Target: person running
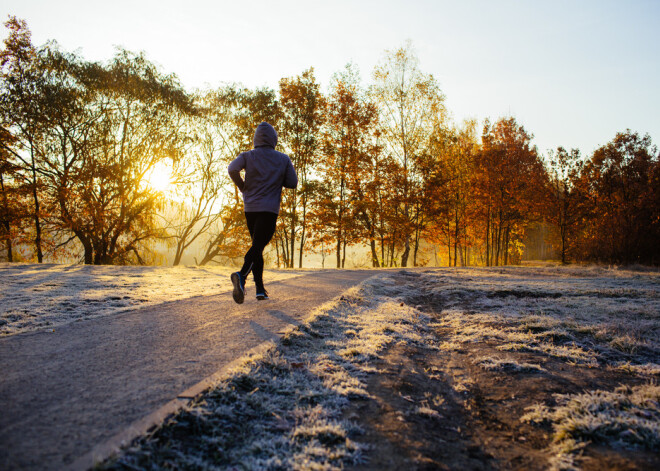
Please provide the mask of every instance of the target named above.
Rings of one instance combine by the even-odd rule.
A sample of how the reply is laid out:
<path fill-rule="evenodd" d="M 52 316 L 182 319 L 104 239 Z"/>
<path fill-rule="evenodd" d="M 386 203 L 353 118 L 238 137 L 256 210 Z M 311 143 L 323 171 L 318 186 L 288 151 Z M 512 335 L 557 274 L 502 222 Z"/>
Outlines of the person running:
<path fill-rule="evenodd" d="M 277 134 L 273 126 L 266 122 L 262 122 L 257 127 L 254 137 L 254 149 L 240 154 L 228 166 L 229 175 L 243 195 L 245 216 L 252 243 L 244 258 L 244 264 L 240 271 L 231 274 L 230 278 L 233 285 L 233 298 L 237 304 L 243 303 L 246 294 L 245 287 L 247 277 L 251 272 L 256 288 L 256 300 L 267 300 L 268 295 L 263 282 L 263 250 L 273 237 L 280 208 L 282 188 L 297 188 L 298 179 L 290 158 L 285 154 L 275 150 L 277 143 Z M 245 170 L 245 178 L 241 177 L 241 170 Z"/>

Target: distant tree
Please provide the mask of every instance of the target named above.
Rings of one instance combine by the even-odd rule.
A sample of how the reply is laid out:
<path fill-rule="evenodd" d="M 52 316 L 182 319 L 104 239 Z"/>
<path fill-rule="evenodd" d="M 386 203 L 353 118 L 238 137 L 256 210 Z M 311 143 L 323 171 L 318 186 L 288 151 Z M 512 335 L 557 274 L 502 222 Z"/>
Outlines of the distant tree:
<path fill-rule="evenodd" d="M 3 139 L 2 144 L 5 152 L 20 165 L 22 176 L 29 186 L 32 196 L 32 209 L 31 214 L 34 224 L 34 244 L 38 263 L 43 263 L 42 224 L 42 204 L 40 196 L 40 183 L 39 162 L 42 156 L 41 140 L 45 121 L 45 114 L 43 108 L 43 90 L 44 84 L 43 73 L 39 65 L 39 58 L 36 48 L 32 45 L 30 32 L 25 21 L 11 15 L 5 25 L 9 31 L 0 55 L 0 117 L 4 131 L 11 135 L 13 139 Z"/>
<path fill-rule="evenodd" d="M 204 265 L 213 262 L 231 263 L 244 254 L 243 249 L 249 241 L 249 235 L 245 229 L 243 207 L 238 189 L 228 181 L 226 167 L 238 154 L 253 148 L 253 137 L 258 124 L 265 121 L 278 128 L 281 121 L 281 110 L 275 91 L 265 88 L 250 90 L 238 85 L 229 85 L 206 94 L 204 100 L 207 116 L 206 126 L 211 140 L 207 145 L 214 145 L 223 166 L 217 188 L 218 194 L 217 206 L 219 218 L 208 231 L 208 238 L 199 264 Z"/>
<path fill-rule="evenodd" d="M 158 193 L 146 184 L 146 177 L 157 163 L 166 159 L 176 161 L 180 156 L 184 140 L 181 133 L 185 114 L 194 112 L 190 97 L 182 90 L 175 77 L 164 75 L 143 56 L 120 50 L 112 61 L 106 65 L 85 62 L 73 55 L 61 53 L 52 47 L 48 52 L 48 70 L 49 100 L 57 105 L 50 118 L 48 134 L 48 151 L 42 168 L 47 180 L 58 226 L 73 235 L 82 245 L 85 263 L 101 264 L 138 262 L 144 264 L 149 241 L 164 235 L 156 220 L 156 209 L 162 202 Z"/>
<path fill-rule="evenodd" d="M 417 58 L 410 43 L 404 47 L 394 51 L 388 51 L 384 59 L 374 70 L 373 96 L 380 109 L 380 119 L 384 148 L 398 162 L 399 170 L 387 184 L 397 197 L 395 212 L 399 220 L 397 225 L 403 245 L 403 252 L 401 256 L 401 266 L 407 266 L 414 234 L 424 222 L 423 207 L 420 198 L 423 194 L 425 164 L 424 157 L 429 155 L 428 150 L 429 140 L 437 124 L 445 119 L 444 96 L 432 75 L 424 74 L 419 68 Z"/>
<path fill-rule="evenodd" d="M 618 133 L 612 141 L 596 150 L 591 158 L 585 165 L 582 175 L 581 182 L 588 197 L 591 211 L 584 224 L 581 243 L 581 256 L 586 259 L 605 261 L 611 263 L 660 263 L 660 235 L 658 222 L 660 215 L 658 211 L 660 195 L 658 191 L 658 150 L 652 143 L 650 136 L 642 136 L 628 129 L 625 133 Z"/>
<path fill-rule="evenodd" d="M 343 268 L 345 264 L 346 248 L 349 243 L 369 239 L 372 255 L 372 264 L 378 267 L 378 259 L 375 248 L 375 235 L 372 218 L 368 214 L 368 207 L 365 203 L 365 186 L 371 178 L 370 173 L 373 160 L 378 152 L 373 139 L 377 117 L 377 109 L 366 97 L 360 86 L 359 74 L 353 65 L 349 64 L 341 73 L 335 74 L 328 99 L 323 137 L 323 155 L 319 169 L 323 177 L 319 184 L 313 217 L 317 231 L 322 236 L 331 232 L 335 247 L 337 268 Z M 323 238 L 323 242 L 330 241 Z"/>
<path fill-rule="evenodd" d="M 544 168 L 535 148 L 531 143 L 532 136 L 513 118 L 502 118 L 492 125 L 487 121 L 484 127 L 481 150 L 476 156 L 476 164 L 479 171 L 476 177 L 475 188 L 479 202 L 481 218 L 485 223 L 485 261 L 488 266 L 509 263 L 509 256 L 513 248 L 519 248 L 525 224 L 537 217 L 540 211 L 538 204 L 542 199 L 545 175 Z"/>
<path fill-rule="evenodd" d="M 578 149 L 573 149 L 569 152 L 560 146 L 555 152 L 551 152 L 547 163 L 549 176 L 545 215 L 546 219 L 556 227 L 559 233 L 559 249 L 562 264 L 566 264 L 570 253 L 574 248 L 575 238 L 577 227 L 585 215 L 584 195 L 579 182 L 583 166 L 583 162 Z"/>
<path fill-rule="evenodd" d="M 298 188 L 287 192 L 283 199 L 282 223 L 288 225 L 288 245 L 283 247 L 290 267 L 294 265 L 295 241 L 299 240 L 298 265 L 302 267 L 308 221 L 308 207 L 313 189 L 312 182 L 320 148 L 320 129 L 323 124 L 326 102 L 314 75 L 314 68 L 309 68 L 299 76 L 280 79 L 280 102 L 283 113 L 279 131 L 282 140 L 291 158 L 299 180 Z"/>

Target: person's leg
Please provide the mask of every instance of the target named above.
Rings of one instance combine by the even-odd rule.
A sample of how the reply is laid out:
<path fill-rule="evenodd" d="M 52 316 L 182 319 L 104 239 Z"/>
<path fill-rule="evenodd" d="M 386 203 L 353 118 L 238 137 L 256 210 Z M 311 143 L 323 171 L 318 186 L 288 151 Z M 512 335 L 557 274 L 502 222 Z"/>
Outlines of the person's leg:
<path fill-rule="evenodd" d="M 245 215 L 246 223 L 251 238 L 252 240 L 254 236 L 255 224 L 259 213 L 253 212 L 245 212 L 244 215 Z"/>
<path fill-rule="evenodd" d="M 256 212 L 245 212 L 246 223 L 252 240 L 252 245 L 248 250 L 244 257 L 244 264 L 239 272 L 242 278 L 244 284 L 247 277 L 253 268 L 255 251 L 254 250 L 254 246 L 255 232 L 260 213 Z"/>
<path fill-rule="evenodd" d="M 264 288 L 263 277 L 263 269 L 264 265 L 263 256 L 263 251 L 274 235 L 276 228 L 277 214 L 268 212 L 262 212 L 256 222 L 253 242 L 253 246 L 255 250 L 254 261 L 252 269 L 253 276 L 257 290 L 257 292 L 263 292 Z"/>

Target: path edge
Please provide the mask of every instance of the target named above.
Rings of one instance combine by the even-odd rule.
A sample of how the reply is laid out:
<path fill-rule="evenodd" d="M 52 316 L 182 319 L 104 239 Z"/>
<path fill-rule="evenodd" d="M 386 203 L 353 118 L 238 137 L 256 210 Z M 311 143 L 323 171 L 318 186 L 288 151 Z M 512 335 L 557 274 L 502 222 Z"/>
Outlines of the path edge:
<path fill-rule="evenodd" d="M 179 394 L 173 399 L 146 416 L 133 422 L 127 427 L 107 440 L 97 445 L 65 468 L 68 471 L 87 471 L 116 454 L 138 437 L 145 435 L 153 429 L 165 422 L 165 420 L 190 404 L 198 396 L 204 393 L 226 376 L 232 370 L 244 363 L 247 357 L 262 354 L 277 344 L 272 340 L 267 340 L 245 352 L 239 357 L 225 365 L 215 372 Z M 296 326 L 292 326 L 283 333 L 277 336 L 284 335 Z"/>
<path fill-rule="evenodd" d="M 88 452 L 76 459 L 69 465 L 63 468 L 67 471 L 87 471 L 116 454 L 138 437 L 145 435 L 158 426 L 164 423 L 166 419 L 172 416 L 193 402 L 195 398 L 201 395 L 227 376 L 229 372 L 240 366 L 251 356 L 261 355 L 278 344 L 282 337 L 299 328 L 300 324 L 291 324 L 283 330 L 274 334 L 277 338 L 269 339 L 243 353 L 237 358 L 223 366 L 214 373 L 179 394 L 173 399 L 146 416 L 133 422 L 127 427 L 107 440 L 96 445 Z M 341 298 L 347 290 L 362 285 L 382 272 L 376 272 L 355 285 L 348 287 L 340 294 L 311 310 L 302 322 L 303 323 L 312 316 L 319 307 L 332 303 Z"/>

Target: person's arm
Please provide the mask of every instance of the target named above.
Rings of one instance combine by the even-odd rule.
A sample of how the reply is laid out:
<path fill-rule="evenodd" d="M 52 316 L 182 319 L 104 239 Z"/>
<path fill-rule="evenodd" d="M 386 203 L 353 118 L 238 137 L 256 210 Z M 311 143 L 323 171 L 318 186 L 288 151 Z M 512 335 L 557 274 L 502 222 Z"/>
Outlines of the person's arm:
<path fill-rule="evenodd" d="M 228 168 L 228 172 L 230 177 L 241 192 L 243 192 L 245 184 L 240 174 L 241 170 L 245 169 L 245 157 L 241 154 L 229 164 Z"/>
<path fill-rule="evenodd" d="M 298 183 L 298 179 L 294 168 L 289 158 L 287 165 L 283 186 L 286 188 L 292 188 L 290 189 L 296 188 Z"/>

